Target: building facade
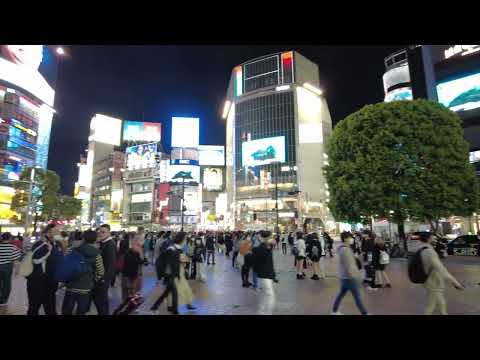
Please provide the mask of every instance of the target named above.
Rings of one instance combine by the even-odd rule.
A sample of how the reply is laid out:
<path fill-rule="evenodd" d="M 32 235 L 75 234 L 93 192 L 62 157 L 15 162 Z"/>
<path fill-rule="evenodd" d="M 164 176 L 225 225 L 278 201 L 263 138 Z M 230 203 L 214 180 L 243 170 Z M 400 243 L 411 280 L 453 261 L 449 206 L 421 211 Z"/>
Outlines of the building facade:
<path fill-rule="evenodd" d="M 290 228 L 309 223 L 325 228 L 334 224 L 327 207 L 329 197 L 328 189 L 322 169 L 327 160 L 324 145 L 333 128 L 326 100 L 321 91 L 318 66 L 297 52 L 292 51 L 270 55 L 249 61 L 234 68 L 227 93 L 227 98 L 223 114 L 226 121 L 226 181 L 228 216 L 231 221 L 230 226 L 238 228 L 274 228 L 277 223 L 283 228 Z"/>

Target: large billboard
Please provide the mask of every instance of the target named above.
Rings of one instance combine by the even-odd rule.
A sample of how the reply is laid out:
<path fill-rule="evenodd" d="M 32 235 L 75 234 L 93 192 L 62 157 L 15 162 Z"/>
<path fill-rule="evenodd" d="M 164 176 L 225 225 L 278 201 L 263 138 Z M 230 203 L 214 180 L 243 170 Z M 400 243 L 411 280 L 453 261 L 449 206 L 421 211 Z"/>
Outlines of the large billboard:
<path fill-rule="evenodd" d="M 225 146 L 199 145 L 199 165 L 208 166 L 225 166 Z"/>
<path fill-rule="evenodd" d="M 0 45 L 0 79 L 19 87 L 53 108 L 55 92 L 54 89 L 57 72 L 57 59 L 49 47 L 42 45 Z"/>
<path fill-rule="evenodd" d="M 466 111 L 478 108 L 480 107 L 480 72 L 462 77 L 457 79 L 439 83 L 437 86 L 438 101 L 453 111 Z"/>
<path fill-rule="evenodd" d="M 203 171 L 202 181 L 204 189 L 208 191 L 221 191 L 223 188 L 223 173 L 221 168 L 205 168 Z"/>
<path fill-rule="evenodd" d="M 185 179 L 185 183 L 192 182 L 200 183 L 200 170 L 199 166 L 185 165 L 170 165 L 168 168 L 168 181 L 171 182 L 182 183 L 182 178 L 179 178 L 179 176 L 189 176 L 193 179 Z M 175 180 L 174 177 L 176 176 L 178 177 Z"/>
<path fill-rule="evenodd" d="M 122 128 L 122 120 L 100 114 L 96 114 L 92 119 L 90 124 L 91 134 L 89 141 L 94 141 L 112 145 L 116 146 L 120 145 L 121 134 Z"/>
<path fill-rule="evenodd" d="M 386 94 L 384 101 L 387 102 L 397 101 L 406 100 L 413 100 L 413 93 L 411 88 L 409 87 L 403 87 L 391 91 Z"/>
<path fill-rule="evenodd" d="M 123 126 L 123 141 L 154 142 L 161 142 L 161 124 L 159 123 L 144 122 L 124 121 Z"/>
<path fill-rule="evenodd" d="M 133 170 L 140 169 L 151 168 L 155 167 L 155 155 L 157 152 L 157 143 L 153 143 L 149 144 L 145 144 L 136 146 L 129 147 L 126 149 L 127 167 L 128 170 Z"/>
<path fill-rule="evenodd" d="M 268 164 L 274 162 L 285 163 L 285 136 L 276 137 L 266 138 L 245 142 L 242 143 L 242 166 L 256 166 Z"/>
<path fill-rule="evenodd" d="M 172 120 L 172 131 L 171 146 L 179 148 L 197 148 L 199 145 L 199 118 L 173 117 Z"/>

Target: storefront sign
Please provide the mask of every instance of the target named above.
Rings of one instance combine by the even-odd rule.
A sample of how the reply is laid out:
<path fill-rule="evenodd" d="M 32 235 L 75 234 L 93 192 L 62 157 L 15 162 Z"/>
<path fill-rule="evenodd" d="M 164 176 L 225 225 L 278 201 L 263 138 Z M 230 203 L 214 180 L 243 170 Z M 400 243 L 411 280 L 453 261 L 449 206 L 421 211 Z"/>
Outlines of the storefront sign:
<path fill-rule="evenodd" d="M 445 59 L 448 59 L 452 57 L 460 54 L 463 56 L 467 55 L 480 51 L 480 45 L 454 45 L 444 51 L 445 57 Z"/>

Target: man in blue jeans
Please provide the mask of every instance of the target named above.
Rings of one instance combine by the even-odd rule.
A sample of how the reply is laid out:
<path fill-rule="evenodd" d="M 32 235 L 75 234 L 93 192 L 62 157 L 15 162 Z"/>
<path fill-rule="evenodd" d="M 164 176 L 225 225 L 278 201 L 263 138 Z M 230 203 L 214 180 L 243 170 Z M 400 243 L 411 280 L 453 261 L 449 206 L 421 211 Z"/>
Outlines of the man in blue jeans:
<path fill-rule="evenodd" d="M 369 315 L 361 300 L 359 286 L 361 279 L 361 275 L 360 270 L 350 245 L 352 245 L 354 240 L 352 234 L 348 232 L 345 232 L 341 234 L 342 245 L 339 246 L 337 251 L 339 258 L 339 275 L 341 282 L 341 289 L 334 303 L 333 308 L 332 315 L 342 315 L 338 310 L 341 302 L 345 295 L 350 291 L 354 297 L 355 303 L 362 315 Z"/>

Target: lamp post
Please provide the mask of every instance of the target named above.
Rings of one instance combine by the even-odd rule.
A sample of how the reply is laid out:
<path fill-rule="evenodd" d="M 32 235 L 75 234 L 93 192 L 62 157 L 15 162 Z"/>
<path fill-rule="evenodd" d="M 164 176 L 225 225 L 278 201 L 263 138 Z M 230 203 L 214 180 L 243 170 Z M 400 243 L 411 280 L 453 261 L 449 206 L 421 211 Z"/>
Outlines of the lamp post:
<path fill-rule="evenodd" d="M 270 163 L 276 167 L 275 178 L 275 206 L 276 220 L 275 233 L 278 234 L 279 232 L 279 221 L 278 202 L 278 178 L 280 170 L 279 167 L 281 163 L 278 161 Z"/>
<path fill-rule="evenodd" d="M 192 180 L 193 180 L 192 176 L 187 172 L 183 172 L 183 171 L 178 173 L 171 179 L 173 180 L 178 179 L 182 179 L 181 208 L 181 230 L 183 233 L 184 227 L 184 201 L 185 183 L 185 179 Z"/>

